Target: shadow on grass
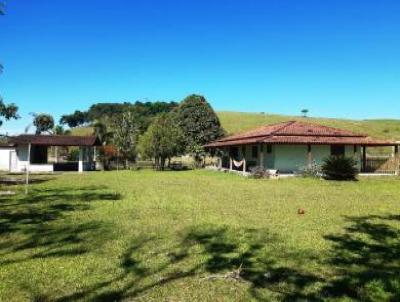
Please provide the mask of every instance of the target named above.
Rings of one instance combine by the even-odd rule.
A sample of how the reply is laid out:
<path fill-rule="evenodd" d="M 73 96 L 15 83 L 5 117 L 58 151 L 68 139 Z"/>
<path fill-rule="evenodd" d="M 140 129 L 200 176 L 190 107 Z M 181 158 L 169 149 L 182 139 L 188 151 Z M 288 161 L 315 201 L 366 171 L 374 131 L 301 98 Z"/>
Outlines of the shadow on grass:
<path fill-rule="evenodd" d="M 333 250 L 328 262 L 332 267 L 336 269 L 336 278 L 325 286 L 321 292 L 326 296 L 343 299 L 350 298 L 365 301 L 400 301 L 400 215 L 391 215 L 383 216 L 371 215 L 360 217 L 346 217 L 345 219 L 350 225 L 346 227 L 343 234 L 326 236 L 326 239 L 333 243 Z"/>
<path fill-rule="evenodd" d="M 90 187 L 82 187 L 84 188 L 34 189 L 28 196 L 22 195 L 14 198 L 0 199 L 0 235 L 6 235 L 0 242 L 0 264 L 4 265 L 36 258 L 75 256 L 89 251 L 95 239 L 105 235 L 108 227 L 102 222 L 93 221 L 85 223 L 68 221 L 68 216 L 70 212 L 90 210 L 92 201 L 112 201 L 119 200 L 122 196 L 112 193 L 104 192 L 104 188 Z"/>
<path fill-rule="evenodd" d="M 233 229 L 211 225 L 200 225 L 187 230 L 180 235 L 181 240 L 174 247 L 164 248 L 160 238 L 142 236 L 136 239 L 121 257 L 120 267 L 124 272 L 114 278 L 94 285 L 82 291 L 61 298 L 57 301 L 87 300 L 92 301 L 116 301 L 136 298 L 145 300 L 152 290 L 181 279 L 194 278 L 201 282 L 215 282 L 213 277 L 232 282 L 226 277 L 229 272 L 241 270 L 238 282 L 247 282 L 249 296 L 260 301 L 269 301 L 273 299 L 284 301 L 324 301 L 328 299 L 366 301 L 398 301 L 400 296 L 400 236 L 399 231 L 400 215 L 381 216 L 346 217 L 348 225 L 341 234 L 328 236 L 324 238 L 333 244 L 329 255 L 314 257 L 308 251 L 295 253 L 277 245 L 279 238 L 262 229 Z M 324 270 L 329 272 L 326 276 L 318 272 L 311 272 L 307 264 L 315 260 Z"/>
<path fill-rule="evenodd" d="M 276 244 L 278 239 L 266 230 L 247 229 L 233 230 L 226 227 L 220 227 L 212 225 L 202 225 L 189 229 L 182 235 L 181 239 L 174 247 L 164 248 L 162 243 L 156 243 L 160 238 L 150 237 L 137 238 L 125 252 L 122 256 L 121 263 L 123 273 L 110 280 L 96 284 L 81 291 L 61 298 L 56 301 L 74 301 L 78 300 L 97 301 L 115 301 L 138 298 L 146 300 L 146 295 L 150 294 L 151 290 L 188 277 L 195 278 L 200 282 L 212 282 L 213 277 L 224 279 L 228 282 L 233 281 L 224 276 L 234 271 L 241 270 L 237 282 L 246 282 L 250 284 L 250 294 L 259 300 L 263 299 L 262 290 L 266 288 L 278 295 L 282 295 L 281 286 L 282 282 L 286 282 L 293 292 L 286 295 L 287 300 L 296 297 L 308 297 L 305 292 L 308 286 L 320 281 L 319 277 L 308 273 L 299 268 L 288 267 L 278 263 L 277 255 L 272 256 L 271 245 Z M 300 256 L 286 251 L 279 251 L 280 257 L 291 259 Z"/>

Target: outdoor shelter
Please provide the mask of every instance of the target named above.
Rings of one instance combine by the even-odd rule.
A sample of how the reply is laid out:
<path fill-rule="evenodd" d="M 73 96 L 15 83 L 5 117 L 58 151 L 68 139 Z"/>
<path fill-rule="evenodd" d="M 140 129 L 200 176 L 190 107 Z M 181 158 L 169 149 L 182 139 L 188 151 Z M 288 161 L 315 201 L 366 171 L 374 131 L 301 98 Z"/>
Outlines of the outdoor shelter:
<path fill-rule="evenodd" d="M 376 172 L 385 167 L 385 172 L 399 174 L 398 142 L 371 138 L 367 135 L 311 123 L 295 121 L 281 123 L 263 126 L 243 133 L 226 137 L 205 145 L 206 148 L 219 156 L 219 168 L 247 172 L 251 167 L 260 166 L 266 169 L 273 169 L 285 173 L 294 173 L 309 167 L 322 164 L 323 160 L 331 155 L 353 157 L 357 162 L 357 167 L 360 172 Z M 378 161 L 368 158 L 367 147 L 392 147 L 392 152 L 386 159 Z"/>
<path fill-rule="evenodd" d="M 46 135 L 19 135 L 21 136 L 8 137 L 7 141 L 0 144 L 0 170 L 3 170 L 16 173 L 29 171 L 34 172 L 72 171 L 77 171 L 81 172 L 95 170 L 96 164 L 96 146 L 100 146 L 100 143 L 95 136 L 68 136 Z M 79 157 L 76 162 L 60 163 L 57 162 L 53 163 L 48 162 L 48 147 L 79 147 Z"/>

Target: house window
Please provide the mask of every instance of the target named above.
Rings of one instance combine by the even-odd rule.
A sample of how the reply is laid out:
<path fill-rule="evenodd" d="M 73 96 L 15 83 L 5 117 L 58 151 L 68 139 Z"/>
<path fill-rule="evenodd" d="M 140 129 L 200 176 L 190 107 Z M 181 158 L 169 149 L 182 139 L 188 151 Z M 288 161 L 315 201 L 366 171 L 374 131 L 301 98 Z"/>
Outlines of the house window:
<path fill-rule="evenodd" d="M 334 156 L 344 156 L 345 154 L 345 146 L 343 145 L 331 145 L 331 155 Z"/>
<path fill-rule="evenodd" d="M 266 149 L 267 154 L 271 154 L 272 152 L 272 145 L 267 145 L 267 149 L 266 147 L 267 151 Z"/>
<path fill-rule="evenodd" d="M 258 158 L 258 146 L 252 146 L 252 158 Z"/>
<path fill-rule="evenodd" d="M 242 156 L 245 157 L 246 157 L 246 146 L 242 146 Z"/>

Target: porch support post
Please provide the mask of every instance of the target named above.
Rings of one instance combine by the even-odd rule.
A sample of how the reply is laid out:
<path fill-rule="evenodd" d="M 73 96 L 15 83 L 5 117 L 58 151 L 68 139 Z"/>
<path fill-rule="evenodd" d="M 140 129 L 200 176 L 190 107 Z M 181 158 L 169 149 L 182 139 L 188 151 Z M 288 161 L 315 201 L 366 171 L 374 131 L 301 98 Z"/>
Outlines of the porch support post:
<path fill-rule="evenodd" d="M 264 169 L 264 155 L 263 144 L 259 144 L 259 166 L 263 167 Z"/>
<path fill-rule="evenodd" d="M 398 176 L 399 174 L 399 145 L 395 145 L 394 148 L 395 165 L 395 175 Z"/>
<path fill-rule="evenodd" d="M 246 159 L 244 156 L 243 161 L 243 173 L 247 172 L 246 171 Z"/>
<path fill-rule="evenodd" d="M 229 162 L 230 166 L 229 168 L 231 172 L 233 169 L 233 162 L 231 156 L 229 156 L 230 164 Z"/>
<path fill-rule="evenodd" d="M 97 161 L 97 157 L 96 146 L 93 146 L 93 161 L 96 162 Z"/>
<path fill-rule="evenodd" d="M 78 172 L 81 173 L 83 172 L 83 149 L 80 145 L 79 150 L 79 157 L 78 168 Z"/>
<path fill-rule="evenodd" d="M 29 178 L 30 168 L 31 152 L 31 145 L 29 142 L 28 149 L 27 161 L 26 168 L 26 181 L 25 190 L 25 194 L 28 194 Z"/>
<path fill-rule="evenodd" d="M 311 168 L 312 164 L 312 155 L 311 148 L 311 144 L 308 144 L 307 147 L 307 152 L 308 150 L 307 154 L 308 162 L 308 167 Z"/>
<path fill-rule="evenodd" d="M 365 172 L 366 172 L 366 163 L 367 159 L 366 150 L 366 146 L 362 146 L 362 171 Z"/>
<path fill-rule="evenodd" d="M 58 163 L 58 146 L 54 146 L 55 159 L 55 163 Z"/>

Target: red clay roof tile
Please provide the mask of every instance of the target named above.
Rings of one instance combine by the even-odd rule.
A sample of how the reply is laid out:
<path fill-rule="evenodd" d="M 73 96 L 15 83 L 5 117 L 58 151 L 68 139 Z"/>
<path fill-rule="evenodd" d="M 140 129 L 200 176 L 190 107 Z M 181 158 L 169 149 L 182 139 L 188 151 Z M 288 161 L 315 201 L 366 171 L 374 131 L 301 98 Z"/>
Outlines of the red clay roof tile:
<path fill-rule="evenodd" d="M 359 145 L 382 146 L 395 145 L 396 143 L 392 141 L 373 139 L 363 134 L 359 134 L 349 131 L 315 124 L 296 121 L 291 121 L 277 124 L 262 126 L 244 133 L 230 136 L 216 141 L 206 145 L 206 147 L 217 147 L 235 145 L 260 143 L 283 144 L 354 144 Z"/>

